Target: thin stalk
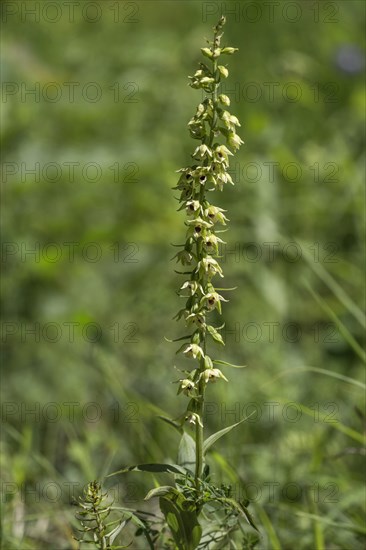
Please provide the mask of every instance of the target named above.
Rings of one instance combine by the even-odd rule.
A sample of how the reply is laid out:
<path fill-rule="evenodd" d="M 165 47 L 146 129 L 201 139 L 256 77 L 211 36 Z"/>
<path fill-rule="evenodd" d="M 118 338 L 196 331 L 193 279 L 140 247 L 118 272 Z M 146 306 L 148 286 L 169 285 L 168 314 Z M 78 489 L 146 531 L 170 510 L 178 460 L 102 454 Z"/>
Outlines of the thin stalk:
<path fill-rule="evenodd" d="M 200 493 L 200 479 L 202 475 L 203 463 L 204 460 L 203 453 L 204 429 L 203 422 L 205 399 L 205 383 L 201 377 L 198 386 L 198 400 L 197 413 L 200 420 L 196 423 L 195 440 L 196 457 L 195 472 L 195 484 L 198 496 Z M 211 97 L 213 104 L 213 113 L 212 120 L 210 124 L 210 130 L 208 143 L 208 147 L 212 148 L 214 140 L 215 134 L 214 130 L 217 117 L 215 107 L 217 100 L 217 89 L 219 84 L 215 82 L 213 91 Z M 200 334 L 200 345 L 206 355 L 206 333 L 203 329 Z M 203 259 L 202 249 L 202 239 L 197 244 L 197 256 L 199 262 Z M 200 203 L 204 204 L 206 187 L 202 185 L 200 192 Z M 213 58 L 213 73 L 215 80 L 217 77 L 217 60 Z M 217 46 L 217 31 L 216 29 L 211 49 L 212 53 Z M 205 368 L 204 358 L 201 358 L 199 372 L 202 373 Z M 206 315 L 203 321 L 206 322 Z M 209 164 L 207 159 L 206 164 Z"/>

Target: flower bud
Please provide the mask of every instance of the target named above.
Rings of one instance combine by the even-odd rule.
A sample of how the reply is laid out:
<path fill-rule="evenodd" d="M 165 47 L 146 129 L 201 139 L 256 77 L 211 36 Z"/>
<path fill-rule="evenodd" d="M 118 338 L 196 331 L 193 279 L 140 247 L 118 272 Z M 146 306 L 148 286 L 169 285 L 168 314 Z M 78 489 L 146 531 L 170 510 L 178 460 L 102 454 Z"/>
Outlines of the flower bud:
<path fill-rule="evenodd" d="M 229 134 L 228 141 L 228 145 L 235 149 L 235 150 L 240 148 L 240 145 L 244 143 L 242 139 L 235 133 L 233 132 Z"/>
<path fill-rule="evenodd" d="M 221 75 L 225 78 L 227 78 L 229 74 L 228 69 L 225 67 L 221 65 L 220 66 L 219 64 L 218 69 Z"/>
<path fill-rule="evenodd" d="M 237 51 L 238 51 L 238 48 L 230 47 L 226 47 L 221 50 L 222 55 L 223 54 L 226 54 L 231 55 Z"/>
<path fill-rule="evenodd" d="M 213 57 L 213 54 L 211 50 L 212 49 L 210 49 L 206 47 L 205 48 L 201 48 L 201 50 L 202 54 L 210 59 L 214 58 Z"/>
<path fill-rule="evenodd" d="M 230 100 L 228 96 L 224 94 L 220 94 L 218 97 L 219 100 L 223 105 L 228 106 L 230 105 Z"/>

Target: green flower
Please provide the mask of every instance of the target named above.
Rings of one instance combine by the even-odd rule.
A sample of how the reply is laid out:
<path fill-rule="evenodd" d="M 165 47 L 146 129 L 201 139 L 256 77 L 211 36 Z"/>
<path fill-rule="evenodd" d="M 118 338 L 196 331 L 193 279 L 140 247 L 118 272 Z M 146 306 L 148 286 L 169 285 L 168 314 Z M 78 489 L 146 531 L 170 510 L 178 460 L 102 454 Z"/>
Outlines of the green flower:
<path fill-rule="evenodd" d="M 226 380 L 224 381 L 228 381 L 227 379 L 219 369 L 215 368 L 209 368 L 207 369 L 206 369 L 201 373 L 200 378 L 204 379 L 205 383 L 211 382 L 215 382 L 220 378 Z"/>
<path fill-rule="evenodd" d="M 216 260 L 210 256 L 206 256 L 208 257 L 202 259 L 197 265 L 198 271 L 201 277 L 208 276 L 206 277 L 211 278 L 218 273 L 220 277 L 224 277 L 222 270 L 220 266 Z"/>
<path fill-rule="evenodd" d="M 190 265 L 192 261 L 193 257 L 191 253 L 188 250 L 184 249 L 176 254 L 172 259 L 177 258 L 177 263 L 181 261 L 182 265 Z"/>
<path fill-rule="evenodd" d="M 199 312 L 195 312 L 197 313 L 191 313 L 186 317 L 186 321 L 188 325 L 194 323 L 199 329 L 203 329 L 206 327 L 205 318 L 203 314 Z"/>
<path fill-rule="evenodd" d="M 229 163 L 228 159 L 229 155 L 233 156 L 233 153 L 224 145 L 220 145 L 215 148 L 214 153 L 214 160 L 219 163 L 223 164 L 227 167 Z"/>
<path fill-rule="evenodd" d="M 212 49 L 210 49 L 206 47 L 205 48 L 201 48 L 201 50 L 202 54 L 210 59 L 214 58 L 213 57 L 213 54 L 211 50 Z"/>
<path fill-rule="evenodd" d="M 230 100 L 228 96 L 224 94 L 220 94 L 218 97 L 218 99 L 223 105 L 228 106 L 230 105 Z"/>
<path fill-rule="evenodd" d="M 212 152 L 208 146 L 204 144 L 201 144 L 201 145 L 197 147 L 192 155 L 192 157 L 196 157 L 198 156 L 202 158 L 207 157 L 212 157 Z"/>
<path fill-rule="evenodd" d="M 182 379 L 184 380 L 180 380 L 180 383 L 177 394 L 183 393 L 188 396 L 191 396 L 190 392 L 195 389 L 195 385 L 193 381 L 189 379 Z"/>
<path fill-rule="evenodd" d="M 216 185 L 219 190 L 222 191 L 224 184 L 228 183 L 228 182 L 234 185 L 234 183 L 229 173 L 227 172 L 221 171 L 217 176 Z"/>
<path fill-rule="evenodd" d="M 202 298 L 202 300 L 205 304 L 207 308 L 207 309 L 212 310 L 216 308 L 218 309 L 219 313 L 221 313 L 221 301 L 225 302 L 229 301 L 225 299 L 221 295 L 216 292 L 212 292 L 207 294 Z"/>
<path fill-rule="evenodd" d="M 211 205 L 204 211 L 205 218 L 206 217 L 208 217 L 212 223 L 220 222 L 222 225 L 226 225 L 226 221 L 228 221 L 227 217 L 222 213 L 226 211 L 218 207 Z"/>
<path fill-rule="evenodd" d="M 244 142 L 236 133 L 232 132 L 230 132 L 228 138 L 228 145 L 230 146 L 235 150 L 239 149 L 242 144 L 244 144 Z"/>
<path fill-rule="evenodd" d="M 241 126 L 239 121 L 237 117 L 233 115 L 232 115 L 227 111 L 223 111 L 220 116 L 223 121 L 224 121 L 225 125 L 229 130 L 234 131 L 236 126 Z"/>
<path fill-rule="evenodd" d="M 191 134 L 191 136 L 195 139 L 201 139 L 205 136 L 206 132 L 204 124 L 195 120 L 191 120 L 188 124 L 189 130 Z"/>
<path fill-rule="evenodd" d="M 225 244 L 224 241 L 212 233 L 203 238 L 204 239 L 203 244 L 204 248 L 208 253 L 212 254 L 212 253 L 216 255 L 218 252 L 218 243 L 222 243 Z"/>
<path fill-rule="evenodd" d="M 228 54 L 230 55 L 238 51 L 238 48 L 230 47 L 226 47 L 221 50 L 222 55 L 223 54 Z"/>
<path fill-rule="evenodd" d="M 199 345 L 192 343 L 190 343 L 183 352 L 183 354 L 190 358 L 199 359 L 203 357 L 204 357 L 204 353 L 202 349 Z"/>
<path fill-rule="evenodd" d="M 207 229 L 212 226 L 212 223 L 206 221 L 199 217 L 196 218 L 192 220 L 189 220 L 186 222 L 189 227 L 188 231 L 187 232 L 187 237 L 192 236 L 196 239 L 203 236 L 205 231 L 205 229 Z"/>
<path fill-rule="evenodd" d="M 229 74 L 228 69 L 225 67 L 221 65 L 220 66 L 219 64 L 218 69 L 221 75 L 225 78 L 227 78 Z"/>
<path fill-rule="evenodd" d="M 200 212 L 202 209 L 199 201 L 197 200 L 191 200 L 186 203 L 186 209 L 187 215 L 191 216 L 198 212 Z"/>
<path fill-rule="evenodd" d="M 185 421 L 186 419 L 191 425 L 195 425 L 197 424 L 203 427 L 203 425 L 199 415 L 196 413 L 191 413 L 185 417 Z"/>
<path fill-rule="evenodd" d="M 187 281 L 182 285 L 183 286 L 179 289 L 182 290 L 188 289 L 192 297 L 199 289 L 203 295 L 203 290 L 200 284 L 196 281 Z"/>

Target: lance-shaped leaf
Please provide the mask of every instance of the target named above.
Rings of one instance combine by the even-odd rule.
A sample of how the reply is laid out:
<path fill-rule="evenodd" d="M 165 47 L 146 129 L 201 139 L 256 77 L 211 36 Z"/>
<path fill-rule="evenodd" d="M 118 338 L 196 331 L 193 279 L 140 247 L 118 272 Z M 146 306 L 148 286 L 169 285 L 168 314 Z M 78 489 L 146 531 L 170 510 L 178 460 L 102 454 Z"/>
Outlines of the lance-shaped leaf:
<path fill-rule="evenodd" d="M 110 477 L 115 475 L 129 472 L 134 471 L 139 471 L 157 473 L 170 473 L 184 475 L 186 474 L 186 470 L 182 467 L 178 465 L 174 465 L 158 463 L 150 463 L 144 464 L 131 466 L 117 471 L 110 474 L 105 477 Z"/>
<path fill-rule="evenodd" d="M 217 498 L 217 502 L 218 501 L 233 508 L 238 511 L 255 530 L 258 531 L 258 529 L 254 522 L 254 521 L 251 515 L 246 507 L 242 502 L 238 502 L 231 498 Z"/>
<path fill-rule="evenodd" d="M 235 365 L 231 363 L 221 360 L 213 360 L 213 363 L 222 365 L 227 366 L 233 368 L 245 368 L 248 366 L 244 365 Z"/>
<path fill-rule="evenodd" d="M 195 469 L 196 457 L 196 447 L 195 440 L 188 434 L 184 432 L 181 438 L 178 451 L 178 464 L 194 473 Z"/>
<path fill-rule="evenodd" d="M 152 498 L 157 497 L 161 497 L 166 495 L 173 489 L 175 489 L 171 486 L 160 486 L 149 491 L 147 495 L 145 496 L 144 500 L 146 501 Z"/>
<path fill-rule="evenodd" d="M 181 425 L 179 424 L 178 424 L 169 418 L 162 416 L 159 415 L 158 418 L 162 420 L 173 427 L 174 428 L 181 434 L 183 433 L 183 429 Z"/>
<path fill-rule="evenodd" d="M 236 423 L 221 430 L 213 434 L 206 439 L 203 444 L 203 453 L 205 454 L 212 445 L 222 437 L 238 426 L 245 421 L 251 416 L 253 415 L 255 411 L 252 412 L 252 413 L 245 418 Z"/>

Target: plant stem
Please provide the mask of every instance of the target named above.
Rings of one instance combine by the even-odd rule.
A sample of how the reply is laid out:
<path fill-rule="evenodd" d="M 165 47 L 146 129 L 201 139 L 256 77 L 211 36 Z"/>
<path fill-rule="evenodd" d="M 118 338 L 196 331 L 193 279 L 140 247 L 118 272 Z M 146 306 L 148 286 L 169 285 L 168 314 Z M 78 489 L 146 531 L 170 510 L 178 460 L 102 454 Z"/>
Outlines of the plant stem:
<path fill-rule="evenodd" d="M 199 393 L 198 400 L 197 413 L 200 421 L 196 423 L 195 441 L 196 445 L 195 484 L 198 496 L 200 496 L 200 480 L 202 473 L 204 456 L 203 458 L 203 447 L 204 433 L 203 420 L 205 400 L 205 388 L 206 384 L 201 377 L 198 386 Z M 210 129 L 208 147 L 212 148 L 214 140 L 215 134 L 214 130 L 216 122 L 216 115 L 215 106 L 217 102 L 217 93 L 218 83 L 215 82 L 211 97 L 213 104 L 213 113 L 212 120 L 210 124 Z M 200 335 L 200 344 L 203 350 L 204 354 L 206 354 L 206 333 L 204 328 Z M 202 248 L 202 242 L 197 242 L 197 255 L 198 261 L 201 261 L 203 257 Z M 205 199 L 205 185 L 202 185 L 200 192 L 200 203 L 203 204 Z M 217 60 L 213 58 L 213 75 L 216 80 L 217 66 Z M 213 52 L 217 44 L 217 30 L 215 30 L 214 38 L 211 50 Z M 200 365 L 200 373 L 204 372 L 205 366 L 204 358 L 201 358 Z"/>
<path fill-rule="evenodd" d="M 204 402 L 205 383 L 202 378 L 199 383 L 199 398 L 197 411 L 200 421 L 196 423 L 196 458 L 195 479 L 195 483 L 198 494 L 200 493 L 200 479 L 202 474 L 203 462 L 203 438 L 204 430 L 203 426 Z M 203 347 L 204 353 L 206 346 L 205 336 L 203 333 L 202 335 L 205 340 L 201 341 Z M 202 358 L 201 363 L 200 371 L 202 372 L 204 369 L 204 360 Z"/>

